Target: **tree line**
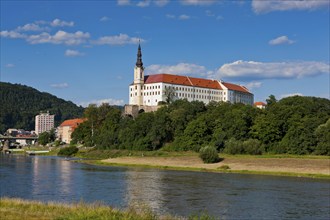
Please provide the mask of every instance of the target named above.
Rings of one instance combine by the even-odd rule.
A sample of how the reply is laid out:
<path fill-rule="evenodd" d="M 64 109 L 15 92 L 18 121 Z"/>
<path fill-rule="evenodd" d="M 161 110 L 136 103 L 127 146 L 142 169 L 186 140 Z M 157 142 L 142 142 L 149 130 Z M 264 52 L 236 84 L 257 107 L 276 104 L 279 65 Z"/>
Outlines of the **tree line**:
<path fill-rule="evenodd" d="M 157 149 L 176 151 L 199 151 L 202 146 L 214 146 L 218 151 L 233 154 L 252 154 L 275 153 L 330 155 L 330 100 L 321 98 L 295 96 L 282 99 L 278 102 L 272 94 L 267 101 L 267 107 L 263 110 L 252 106 L 240 104 L 233 104 L 225 102 L 212 102 L 207 105 L 198 101 L 177 100 L 160 108 L 155 112 L 141 113 L 135 118 L 123 115 L 120 109 L 104 104 L 100 106 L 91 105 L 85 109 L 84 116 L 87 120 L 72 133 L 73 143 L 81 143 L 87 146 L 95 146 L 99 149 L 159 150 Z"/>

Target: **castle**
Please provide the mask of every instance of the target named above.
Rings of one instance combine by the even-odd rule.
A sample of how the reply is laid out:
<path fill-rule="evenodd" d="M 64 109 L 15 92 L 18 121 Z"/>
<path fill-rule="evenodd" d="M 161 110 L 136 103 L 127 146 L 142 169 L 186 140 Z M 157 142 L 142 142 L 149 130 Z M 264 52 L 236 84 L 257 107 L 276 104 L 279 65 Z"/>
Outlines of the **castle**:
<path fill-rule="evenodd" d="M 254 100 L 254 96 L 246 87 L 221 81 L 208 79 L 198 78 L 186 76 L 167 74 L 168 73 L 149 75 L 144 75 L 144 69 L 142 57 L 141 47 L 139 43 L 137 57 L 137 61 L 134 70 L 134 81 L 129 87 L 129 105 L 125 106 L 125 111 L 127 112 L 144 110 L 142 111 L 152 111 L 156 110 L 160 102 L 168 102 L 170 97 L 171 101 L 179 99 L 186 99 L 189 101 L 201 101 L 207 104 L 212 101 L 219 102 L 242 103 L 250 105 L 253 105 Z"/>

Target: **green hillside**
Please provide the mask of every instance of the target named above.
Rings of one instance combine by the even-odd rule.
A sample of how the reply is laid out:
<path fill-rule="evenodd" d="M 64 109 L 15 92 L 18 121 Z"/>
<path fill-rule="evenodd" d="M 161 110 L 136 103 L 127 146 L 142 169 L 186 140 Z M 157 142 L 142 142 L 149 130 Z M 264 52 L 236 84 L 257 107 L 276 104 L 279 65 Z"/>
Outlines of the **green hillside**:
<path fill-rule="evenodd" d="M 83 116 L 84 109 L 69 101 L 66 101 L 48 93 L 41 92 L 31 87 L 23 85 L 0 82 L 0 133 L 2 133 L 9 128 L 15 128 L 29 130 L 34 130 L 35 124 L 35 116 L 41 111 L 48 111 L 52 114 L 55 114 L 55 126 L 57 126 L 64 120 Z"/>

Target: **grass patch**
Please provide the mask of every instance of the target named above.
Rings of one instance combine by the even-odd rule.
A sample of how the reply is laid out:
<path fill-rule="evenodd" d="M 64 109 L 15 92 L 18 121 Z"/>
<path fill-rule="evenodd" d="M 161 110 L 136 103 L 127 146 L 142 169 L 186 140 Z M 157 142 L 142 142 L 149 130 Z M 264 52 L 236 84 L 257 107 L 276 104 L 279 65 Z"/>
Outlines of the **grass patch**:
<path fill-rule="evenodd" d="M 44 203 L 36 201 L 8 198 L 0 198 L 0 211 L 1 219 L 30 219 L 34 220 L 41 219 L 72 220 L 79 219 L 107 220 L 110 219 L 141 220 L 168 219 L 179 219 L 178 217 L 170 216 L 157 216 L 148 208 L 144 206 L 136 208 L 137 207 L 131 207 L 125 210 L 114 209 L 101 203 L 97 203 L 87 204 L 82 202 L 73 204 L 58 203 L 50 202 Z"/>

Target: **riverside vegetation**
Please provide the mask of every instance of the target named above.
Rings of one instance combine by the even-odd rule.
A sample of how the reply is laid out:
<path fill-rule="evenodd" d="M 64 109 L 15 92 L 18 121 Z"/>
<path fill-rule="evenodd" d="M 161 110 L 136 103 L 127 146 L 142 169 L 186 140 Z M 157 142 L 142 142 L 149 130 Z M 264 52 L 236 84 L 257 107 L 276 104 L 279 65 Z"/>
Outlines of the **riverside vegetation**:
<path fill-rule="evenodd" d="M 267 101 L 267 108 L 262 110 L 249 105 L 211 102 L 207 105 L 198 101 L 177 100 L 160 108 L 155 112 L 141 113 L 134 119 L 128 116 L 123 116 L 120 109 L 104 104 L 100 106 L 91 105 L 85 109 L 84 116 L 87 120 L 78 126 L 72 135 L 73 139 L 72 143 L 79 143 L 85 146 L 93 146 L 97 149 L 102 150 L 118 149 L 123 150 L 154 151 L 160 149 L 164 151 L 193 151 L 198 152 L 202 147 L 212 146 L 219 152 L 230 154 L 285 154 L 308 155 L 312 154 L 319 155 L 330 155 L 330 100 L 322 98 L 297 96 L 285 98 L 278 101 L 272 94 Z"/>

